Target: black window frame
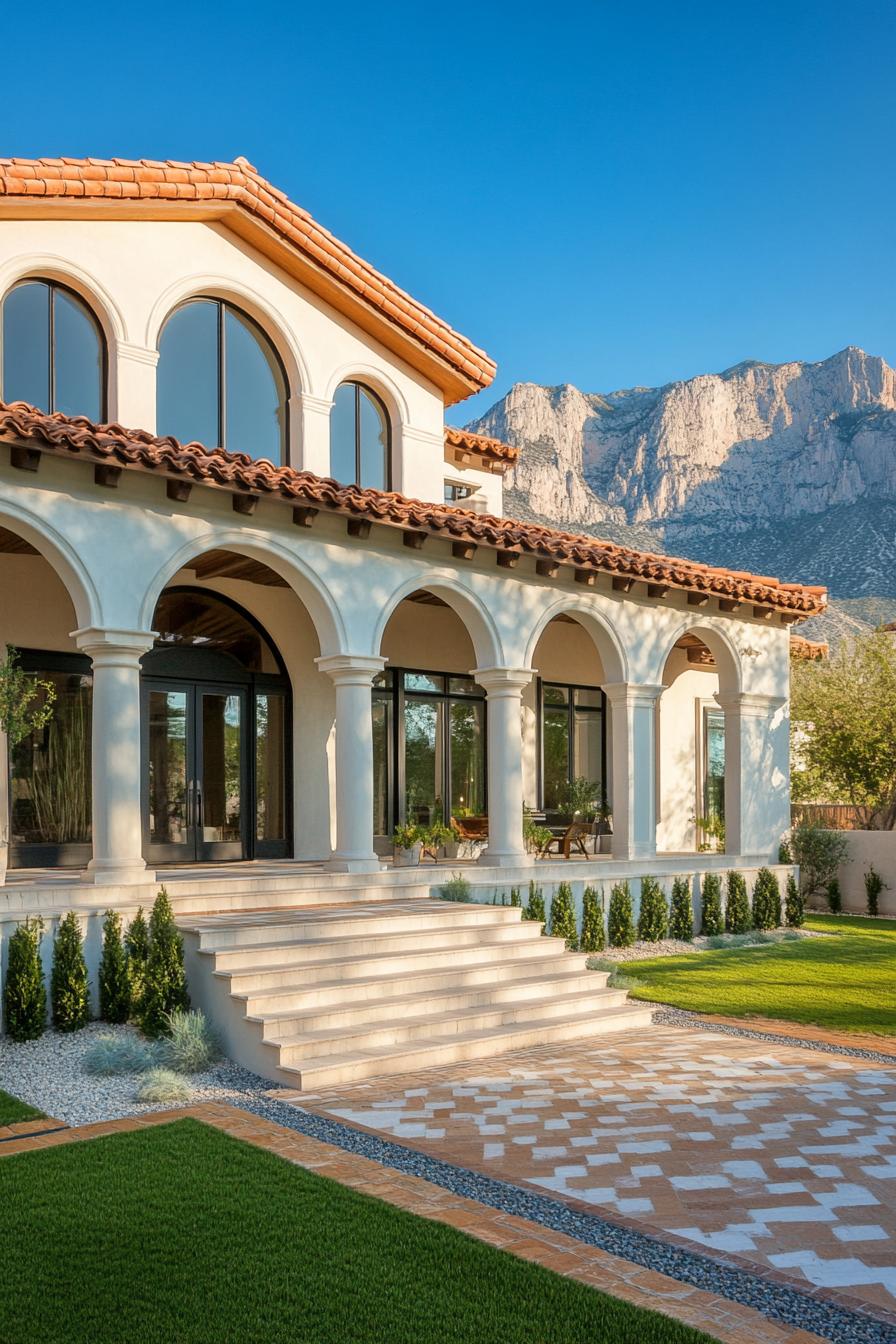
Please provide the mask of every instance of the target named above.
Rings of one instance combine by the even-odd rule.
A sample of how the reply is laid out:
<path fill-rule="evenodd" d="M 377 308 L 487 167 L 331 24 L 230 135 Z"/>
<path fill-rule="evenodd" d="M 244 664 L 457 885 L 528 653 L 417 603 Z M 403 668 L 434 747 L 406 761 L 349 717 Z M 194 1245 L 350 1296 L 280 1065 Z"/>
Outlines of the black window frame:
<path fill-rule="evenodd" d="M 601 787 L 605 796 L 609 796 L 607 776 L 607 696 L 600 686 L 561 682 L 555 679 L 537 677 L 537 793 L 539 810 L 544 812 L 544 686 L 559 688 L 567 693 L 566 709 L 568 717 L 567 744 L 567 782 L 575 778 L 574 741 L 575 712 L 590 712 L 601 715 Z M 600 706 L 576 706 L 575 691 L 600 692 Z M 565 708 L 561 705 L 549 706 L 554 709 Z"/>
<path fill-rule="evenodd" d="M 246 323 L 258 341 L 270 350 L 282 381 L 283 405 L 283 422 L 280 461 L 275 466 L 289 465 L 290 423 L 290 402 L 291 390 L 285 365 L 275 343 L 257 320 L 236 304 L 212 294 L 191 295 L 168 313 L 160 329 L 158 339 L 159 350 L 161 356 L 161 344 L 165 329 L 175 316 L 188 307 L 200 303 L 211 303 L 217 307 L 217 399 L 218 443 L 206 447 L 220 447 L 226 452 L 241 452 L 227 448 L 226 437 L 226 316 L 228 309 Z"/>
<path fill-rule="evenodd" d="M 355 470 L 353 482 L 339 482 L 343 484 L 353 484 L 364 489 L 361 485 L 361 429 L 360 398 L 362 393 L 368 396 L 379 408 L 383 416 L 386 427 L 385 464 L 385 484 L 381 487 L 375 487 L 391 493 L 393 486 L 392 420 L 385 402 L 381 396 L 367 384 L 357 379 L 344 379 L 338 385 L 336 392 L 345 387 L 351 387 L 354 391 L 354 430 Z M 332 475 L 332 411 L 331 413 L 330 468 Z"/>
<path fill-rule="evenodd" d="M 108 378 L 109 364 L 108 349 L 105 331 L 91 303 L 80 293 L 68 284 L 40 275 L 20 277 L 5 291 L 0 309 L 0 398 L 8 402 L 8 396 L 3 383 L 3 364 L 2 349 L 5 342 L 5 314 L 6 300 L 12 292 L 28 285 L 42 285 L 48 290 L 48 383 L 49 403 L 47 407 L 38 407 L 50 414 L 56 414 L 56 353 L 55 330 L 55 293 L 60 292 L 72 299 L 87 313 L 93 323 L 99 344 L 100 360 L 100 391 L 99 420 L 104 423 L 108 417 Z"/>

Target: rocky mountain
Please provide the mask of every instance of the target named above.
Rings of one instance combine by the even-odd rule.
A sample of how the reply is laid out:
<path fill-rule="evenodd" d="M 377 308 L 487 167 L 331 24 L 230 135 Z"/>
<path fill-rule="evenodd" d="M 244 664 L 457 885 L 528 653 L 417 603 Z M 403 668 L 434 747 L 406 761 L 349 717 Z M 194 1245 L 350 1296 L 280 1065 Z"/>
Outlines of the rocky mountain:
<path fill-rule="evenodd" d="M 851 346 L 826 360 L 772 365 L 749 360 L 725 371 L 653 388 L 640 387 L 605 393 L 584 393 L 574 387 L 520 383 L 469 428 L 521 446 L 520 464 L 507 476 L 507 512 L 703 560 L 830 586 L 832 598 L 849 600 L 834 607 L 839 630 L 896 617 L 896 372 L 882 359 Z M 804 628 L 807 634 L 834 633 L 829 616 Z"/>

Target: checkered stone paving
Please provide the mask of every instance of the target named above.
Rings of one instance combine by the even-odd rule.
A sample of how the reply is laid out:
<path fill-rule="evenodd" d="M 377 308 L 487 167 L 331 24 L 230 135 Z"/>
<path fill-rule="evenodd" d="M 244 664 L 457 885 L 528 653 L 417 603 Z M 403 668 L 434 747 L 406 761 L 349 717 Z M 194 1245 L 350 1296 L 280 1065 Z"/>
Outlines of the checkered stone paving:
<path fill-rule="evenodd" d="M 539 1048 L 413 1075 L 301 1095 L 296 1103 L 501 1180 L 535 1187 L 557 1198 L 678 1243 L 695 1247 L 855 1307 L 861 1304 L 880 1319 L 896 1322 L 896 1066 L 680 1028 L 655 1026 L 648 1032 Z"/>

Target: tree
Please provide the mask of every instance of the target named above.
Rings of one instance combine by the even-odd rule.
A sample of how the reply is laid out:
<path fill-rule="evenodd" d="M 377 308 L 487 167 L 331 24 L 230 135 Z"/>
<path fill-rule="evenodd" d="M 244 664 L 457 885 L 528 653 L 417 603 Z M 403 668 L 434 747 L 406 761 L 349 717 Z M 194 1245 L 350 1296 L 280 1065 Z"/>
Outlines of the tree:
<path fill-rule="evenodd" d="M 569 883 L 563 882 L 559 887 L 551 903 L 550 935 L 564 938 L 568 950 L 575 951 L 578 945 L 578 934 L 572 892 Z"/>
<path fill-rule="evenodd" d="M 684 877 L 677 877 L 673 883 L 669 924 L 669 936 L 673 939 L 690 942 L 693 938 L 694 930 L 693 911 L 690 886 L 689 882 Z"/>
<path fill-rule="evenodd" d="M 668 911 L 665 896 L 661 887 L 654 877 L 647 876 L 642 879 L 638 926 L 638 938 L 643 941 L 660 942 L 666 937 L 668 929 Z"/>
<path fill-rule="evenodd" d="M 804 905 L 802 896 L 794 874 L 787 876 L 785 898 L 785 921 L 788 926 L 795 928 L 801 927 L 804 922 Z"/>
<path fill-rule="evenodd" d="M 544 898 L 542 889 L 531 879 L 529 886 L 529 898 L 528 903 L 524 910 L 523 919 L 538 922 L 544 925 L 546 921 L 546 915 Z"/>
<path fill-rule="evenodd" d="M 721 888 L 721 881 L 719 875 L 715 873 L 707 873 L 703 878 L 701 894 L 701 936 L 707 937 L 718 936 L 724 932 L 724 921 L 722 909 Z"/>
<path fill-rule="evenodd" d="M 757 929 L 766 930 L 778 928 L 781 923 L 781 896 L 778 880 L 768 867 L 759 870 L 753 892 L 753 921 Z"/>
<path fill-rule="evenodd" d="M 837 870 L 848 854 L 848 842 L 844 833 L 831 830 L 810 822 L 801 822 L 792 832 L 792 846 L 794 861 L 800 866 L 800 887 L 805 901 L 825 891 L 837 875 Z"/>
<path fill-rule="evenodd" d="M 792 788 L 794 801 L 847 803 L 861 809 L 865 825 L 872 829 L 892 829 L 896 823 L 896 643 L 890 633 L 878 630 L 843 641 L 830 659 L 793 661 L 791 671 L 791 717 L 794 763 Z"/>
<path fill-rule="evenodd" d="M 103 946 L 99 972 L 99 1001 L 101 1018 L 110 1023 L 126 1023 L 130 1013 L 131 1001 L 127 959 L 122 939 L 120 914 L 110 909 L 106 911 L 103 929 Z"/>
<path fill-rule="evenodd" d="M 155 900 L 149 923 L 149 954 L 146 967 L 146 981 L 139 1022 L 146 1035 L 156 1037 L 167 1033 L 170 1015 L 177 1009 L 186 1010 L 189 1006 L 184 965 L 183 943 L 175 923 L 172 909 L 166 889 L 162 887 Z"/>
<path fill-rule="evenodd" d="M 603 950 L 605 946 L 605 937 L 603 899 L 591 885 L 584 890 L 581 942 L 581 950 L 592 954 Z"/>
<path fill-rule="evenodd" d="M 57 1031 L 70 1032 L 85 1027 L 89 1019 L 89 994 L 87 970 L 83 952 L 81 931 L 76 914 L 72 911 L 63 917 L 58 926 L 53 947 L 53 957 L 51 977 L 51 999 L 53 1025 Z"/>
<path fill-rule="evenodd" d="M 42 1035 L 46 1026 L 46 994 L 40 954 L 40 945 L 44 922 L 39 918 L 28 918 L 16 928 L 9 940 L 9 953 L 4 995 L 4 1011 L 7 1032 L 13 1040 L 20 1042 L 36 1039 Z"/>
<path fill-rule="evenodd" d="M 609 944 L 614 947 L 629 947 L 635 942 L 635 931 L 632 907 L 632 900 L 628 882 L 624 881 L 613 886 L 610 899 L 608 914 L 608 924 Z"/>
<path fill-rule="evenodd" d="M 744 934 L 752 928 L 752 919 L 746 882 L 742 874 L 735 871 L 728 872 L 725 912 L 725 930 L 732 934 Z"/>
<path fill-rule="evenodd" d="M 877 916 L 879 912 L 879 897 L 887 887 L 881 876 L 871 865 L 864 875 L 864 882 L 866 894 L 867 913 L 872 916 Z"/>
<path fill-rule="evenodd" d="M 141 906 L 129 925 L 124 940 L 126 954 L 131 1013 L 134 1018 L 139 1020 L 142 1010 L 142 1006 L 146 983 L 146 972 L 149 953 L 149 933 L 147 923 Z"/>

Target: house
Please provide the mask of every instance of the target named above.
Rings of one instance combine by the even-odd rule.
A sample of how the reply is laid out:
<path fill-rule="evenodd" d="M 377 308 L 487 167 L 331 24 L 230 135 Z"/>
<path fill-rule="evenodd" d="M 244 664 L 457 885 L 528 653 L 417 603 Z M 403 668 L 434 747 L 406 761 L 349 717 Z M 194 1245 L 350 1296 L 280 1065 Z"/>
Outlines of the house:
<path fill-rule="evenodd" d="M 446 425 L 496 373 L 490 357 L 346 247 L 247 163 L 0 160 L 0 555 L 2 636 L 58 693 L 51 725 L 13 750 L 9 773 L 10 892 L 45 882 L 108 888 L 106 903 L 153 884 L 157 871 L 236 861 L 301 861 L 333 874 L 381 873 L 397 822 L 487 816 L 483 872 L 522 876 L 534 861 L 523 841 L 523 806 L 561 813 L 566 783 L 584 775 L 605 792 L 612 812 L 614 872 L 668 872 L 698 850 L 708 798 L 724 813 L 727 865 L 769 861 L 789 823 L 787 694 L 790 627 L 824 608 L 824 590 L 656 555 L 503 517 L 502 478 L 517 448 Z"/>

